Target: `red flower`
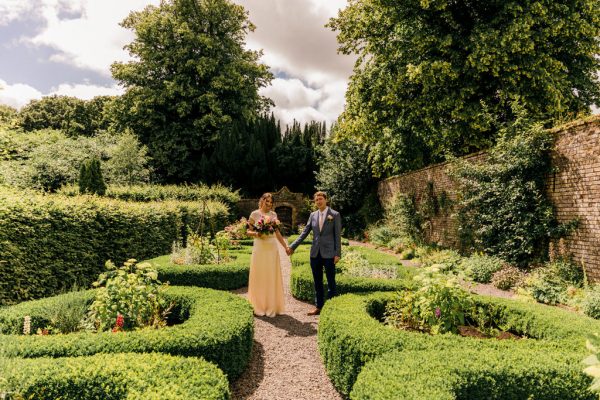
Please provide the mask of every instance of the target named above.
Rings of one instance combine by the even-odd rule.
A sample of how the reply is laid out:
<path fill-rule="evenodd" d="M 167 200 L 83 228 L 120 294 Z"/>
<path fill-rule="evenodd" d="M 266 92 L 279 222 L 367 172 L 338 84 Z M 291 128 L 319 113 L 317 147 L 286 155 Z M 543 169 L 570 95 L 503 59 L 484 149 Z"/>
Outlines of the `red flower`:
<path fill-rule="evenodd" d="M 116 327 L 121 328 L 123 328 L 124 324 L 124 317 L 120 314 L 118 314 L 116 320 Z"/>

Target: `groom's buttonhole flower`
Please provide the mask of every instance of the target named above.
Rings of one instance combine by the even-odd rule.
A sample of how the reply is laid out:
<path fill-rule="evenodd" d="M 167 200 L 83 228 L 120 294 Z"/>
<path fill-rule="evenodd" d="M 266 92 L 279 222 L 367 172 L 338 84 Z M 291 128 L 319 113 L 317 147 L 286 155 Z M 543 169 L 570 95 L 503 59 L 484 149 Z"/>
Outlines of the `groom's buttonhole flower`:
<path fill-rule="evenodd" d="M 333 216 L 329 215 L 328 214 L 327 219 L 328 221 L 332 221 L 333 220 Z"/>

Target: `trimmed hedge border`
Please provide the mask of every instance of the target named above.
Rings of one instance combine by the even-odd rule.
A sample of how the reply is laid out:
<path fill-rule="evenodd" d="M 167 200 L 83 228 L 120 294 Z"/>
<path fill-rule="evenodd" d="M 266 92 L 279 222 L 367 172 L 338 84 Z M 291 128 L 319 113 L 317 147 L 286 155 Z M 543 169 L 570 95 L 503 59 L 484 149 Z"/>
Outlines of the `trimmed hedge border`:
<path fill-rule="evenodd" d="M 23 359 L 0 359 L 0 369 L 2 373 L 0 380 L 0 398 L 3 393 L 41 400 L 51 400 L 59 398 L 65 400 L 94 399 L 159 400 L 181 400 L 194 399 L 223 400 L 231 398 L 227 378 L 215 365 L 200 358 L 188 358 L 157 354 L 129 354 L 96 355 L 86 357 L 49 359 L 41 358 L 33 360 Z"/>
<path fill-rule="evenodd" d="M 85 356 L 101 353 L 120 353 L 127 352 L 142 353 L 155 352 L 176 355 L 202 357 L 220 367 L 230 379 L 238 378 L 249 362 L 253 340 L 253 311 L 248 301 L 234 294 L 210 289 L 187 287 L 168 287 L 164 295 L 177 304 L 170 317 L 183 323 L 160 329 L 144 329 L 132 332 L 120 333 L 105 332 L 101 333 L 75 333 L 66 335 L 28 336 L 13 334 L 22 329 L 23 317 L 27 315 L 31 316 L 31 328 L 33 332 L 45 323 L 42 311 L 60 299 L 54 298 L 37 300 L 5 308 L 0 311 L 0 355 L 7 357 L 35 358 L 40 357 L 72 357 Z M 83 300 L 90 299 L 93 291 L 80 292 Z"/>
<path fill-rule="evenodd" d="M 345 395 L 349 395 L 361 371 L 367 371 L 366 363 L 392 351 L 417 352 L 424 363 L 435 365 L 436 358 L 428 359 L 427 355 L 438 354 L 443 357 L 448 353 L 452 361 L 444 365 L 448 368 L 456 364 L 468 365 L 467 357 L 461 359 L 461 354 L 471 350 L 480 354 L 479 360 L 495 359 L 499 362 L 511 362 L 509 357 L 522 357 L 530 361 L 529 365 L 532 370 L 549 371 L 559 378 L 555 382 L 563 382 L 561 377 L 571 374 L 571 378 L 587 385 L 590 381 L 582 378 L 579 363 L 585 356 L 585 337 L 594 332 L 600 332 L 600 322 L 565 311 L 537 304 L 530 304 L 481 296 L 474 296 L 476 303 L 487 308 L 503 330 L 515 331 L 527 337 L 539 339 L 501 340 L 465 338 L 455 335 L 430 335 L 392 329 L 383 325 L 376 319 L 382 316 L 386 304 L 392 297 L 392 293 L 376 293 L 367 295 L 345 295 L 328 301 L 321 314 L 318 335 L 319 348 L 327 371 L 336 388 Z M 374 372 L 361 380 L 361 390 L 352 398 L 380 398 L 366 396 L 372 386 L 393 386 L 392 381 L 398 377 L 392 374 L 382 376 Z M 441 366 L 437 369 L 428 367 L 410 372 L 424 381 L 448 373 Z M 565 364 L 563 369 L 558 368 L 560 363 L 551 360 L 569 360 L 572 364 Z M 544 375 L 547 382 L 553 382 L 553 378 Z M 411 386 L 412 381 L 403 381 L 404 385 Z M 459 374 L 464 380 L 470 374 Z M 551 358 L 544 358 L 543 354 L 552 354 Z M 469 399 L 486 398 L 473 395 Z M 421 381 L 415 381 L 416 388 Z M 370 379 L 376 375 L 376 381 Z M 531 384 L 540 384 L 536 381 Z"/>
<path fill-rule="evenodd" d="M 363 293 L 379 291 L 394 291 L 406 289 L 412 287 L 412 282 L 407 280 L 395 279 L 363 278 L 355 277 L 342 274 L 336 274 L 336 283 L 338 295 L 350 293 Z M 294 297 L 300 300 L 313 302 L 315 297 L 314 283 L 310 266 L 305 264 L 301 264 L 292 268 L 291 277 L 291 292 Z M 324 289 L 326 294 L 326 278 L 324 278 Z"/>
<path fill-rule="evenodd" d="M 444 351 L 436 350 L 394 352 L 386 354 L 367 364 L 359 375 L 350 395 L 350 399 L 372 399 L 385 400 L 408 399 L 433 399 L 437 400 L 474 399 L 488 400 L 517 399 L 555 400 L 560 399 L 597 400 L 597 396 L 588 390 L 592 379 L 581 373 L 580 358 L 558 354 L 548 354 L 538 351 L 520 351 L 515 354 L 506 351 L 492 350 L 484 352 L 465 349 Z"/>
<path fill-rule="evenodd" d="M 105 262 L 110 259 L 118 265 L 129 258 L 144 259 L 170 253 L 173 241 L 185 239 L 188 227 L 196 229 L 201 214 L 198 203 L 170 201 L 149 203 L 135 203 L 105 199 L 94 196 L 81 196 L 74 198 L 55 195 L 43 195 L 30 192 L 17 192 L 0 187 L 0 305 L 12 304 L 23 301 L 51 296 L 72 288 L 75 284 L 80 287 L 88 287 L 104 269 Z M 217 220 L 217 229 L 221 229 L 228 220 L 229 212 L 225 204 L 212 202 L 208 208 Z"/>
<path fill-rule="evenodd" d="M 157 270 L 159 274 L 159 280 L 175 285 L 195 286 L 223 290 L 229 290 L 241 288 L 248 285 L 250 258 L 247 254 L 237 254 L 237 259 L 233 261 L 221 264 L 191 265 L 177 265 L 170 262 L 170 255 L 167 255 L 144 261 L 151 263 Z"/>

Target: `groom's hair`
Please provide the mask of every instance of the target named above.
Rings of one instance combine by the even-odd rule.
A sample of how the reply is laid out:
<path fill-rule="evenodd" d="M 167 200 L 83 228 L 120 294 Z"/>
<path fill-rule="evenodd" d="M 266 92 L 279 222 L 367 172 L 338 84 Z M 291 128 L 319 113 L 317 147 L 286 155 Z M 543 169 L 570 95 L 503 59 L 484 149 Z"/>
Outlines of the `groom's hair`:
<path fill-rule="evenodd" d="M 317 196 L 321 196 L 326 200 L 328 199 L 327 194 L 324 192 L 322 191 L 318 191 L 314 194 L 313 199 L 317 197 Z"/>

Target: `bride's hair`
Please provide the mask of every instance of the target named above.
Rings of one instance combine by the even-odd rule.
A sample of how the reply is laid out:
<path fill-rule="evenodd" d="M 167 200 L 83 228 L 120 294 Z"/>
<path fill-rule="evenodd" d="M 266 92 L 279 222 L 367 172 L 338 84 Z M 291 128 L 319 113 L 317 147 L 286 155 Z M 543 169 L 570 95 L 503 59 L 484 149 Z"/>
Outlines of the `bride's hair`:
<path fill-rule="evenodd" d="M 261 208 L 264 201 L 269 198 L 274 202 L 274 199 L 272 194 L 268 192 L 266 193 L 264 193 L 260 198 L 258 203 L 258 207 Z"/>

